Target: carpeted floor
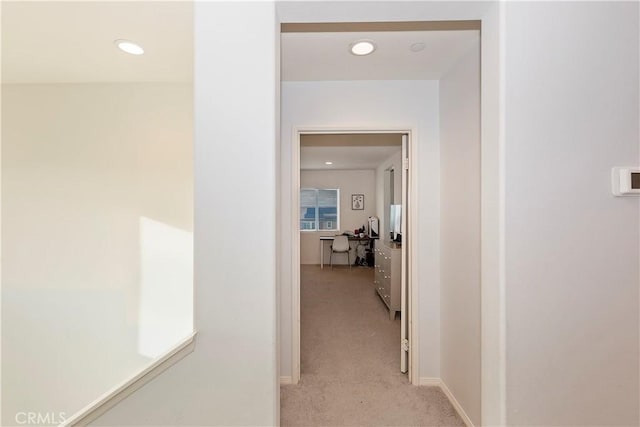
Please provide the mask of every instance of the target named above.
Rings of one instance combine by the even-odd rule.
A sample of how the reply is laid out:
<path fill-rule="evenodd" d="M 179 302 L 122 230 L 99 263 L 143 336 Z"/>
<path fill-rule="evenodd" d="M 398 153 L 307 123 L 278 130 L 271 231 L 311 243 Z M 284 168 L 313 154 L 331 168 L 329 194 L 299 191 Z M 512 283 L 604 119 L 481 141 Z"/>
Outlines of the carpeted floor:
<path fill-rule="evenodd" d="M 463 426 L 464 424 L 444 394 L 436 387 L 419 387 L 410 385 L 405 375 L 399 372 L 400 351 L 399 346 L 400 326 L 399 315 L 394 322 L 389 320 L 388 311 L 373 289 L 373 269 L 357 267 L 351 268 L 341 266 L 334 269 L 303 265 L 301 271 L 301 382 L 297 385 L 285 385 L 281 387 L 281 426 Z"/>

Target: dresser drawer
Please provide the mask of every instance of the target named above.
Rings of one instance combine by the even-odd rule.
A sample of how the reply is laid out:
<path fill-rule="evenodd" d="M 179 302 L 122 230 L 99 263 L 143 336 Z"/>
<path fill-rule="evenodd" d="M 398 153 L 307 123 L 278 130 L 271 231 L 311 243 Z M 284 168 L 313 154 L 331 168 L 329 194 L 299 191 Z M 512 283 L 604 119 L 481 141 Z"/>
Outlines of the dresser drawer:
<path fill-rule="evenodd" d="M 374 265 L 374 288 L 391 312 L 400 311 L 400 287 L 401 265 L 401 249 L 396 245 L 390 245 L 380 241 L 375 241 L 374 254 L 375 258 Z"/>

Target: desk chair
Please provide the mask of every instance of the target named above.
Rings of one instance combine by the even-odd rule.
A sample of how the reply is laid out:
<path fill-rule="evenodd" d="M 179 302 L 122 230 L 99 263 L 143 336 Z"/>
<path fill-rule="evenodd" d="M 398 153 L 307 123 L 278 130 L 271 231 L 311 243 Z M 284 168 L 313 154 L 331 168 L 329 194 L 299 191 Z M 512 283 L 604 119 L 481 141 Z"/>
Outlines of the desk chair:
<path fill-rule="evenodd" d="M 348 258 L 349 268 L 351 268 L 350 257 L 350 248 L 349 241 L 347 236 L 342 235 L 340 236 L 336 236 L 331 247 L 330 260 L 331 268 L 333 268 L 332 257 L 333 253 L 346 253 Z"/>

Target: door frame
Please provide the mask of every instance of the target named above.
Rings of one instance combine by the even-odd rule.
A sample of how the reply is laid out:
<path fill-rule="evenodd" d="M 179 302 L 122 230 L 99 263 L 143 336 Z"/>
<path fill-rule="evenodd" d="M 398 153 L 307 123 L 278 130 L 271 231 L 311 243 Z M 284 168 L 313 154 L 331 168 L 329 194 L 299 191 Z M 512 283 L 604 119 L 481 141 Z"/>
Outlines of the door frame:
<path fill-rule="evenodd" d="M 299 217 L 300 167 L 300 135 L 305 134 L 378 134 L 390 133 L 399 134 L 408 134 L 409 160 L 409 187 L 407 192 L 408 196 L 409 210 L 408 215 L 413 226 L 409 227 L 407 254 L 407 260 L 409 267 L 407 273 L 407 289 L 410 301 L 409 317 L 408 321 L 410 342 L 408 378 L 411 384 L 420 385 L 419 362 L 418 279 L 417 263 L 415 259 L 415 243 L 418 237 L 416 232 L 417 204 L 417 155 L 417 130 L 415 126 L 408 126 L 400 127 L 394 126 L 362 127 L 293 126 L 291 153 L 291 236 L 292 264 L 291 268 L 292 286 L 292 333 L 291 337 L 292 345 L 292 383 L 297 384 L 300 379 L 300 244 Z"/>

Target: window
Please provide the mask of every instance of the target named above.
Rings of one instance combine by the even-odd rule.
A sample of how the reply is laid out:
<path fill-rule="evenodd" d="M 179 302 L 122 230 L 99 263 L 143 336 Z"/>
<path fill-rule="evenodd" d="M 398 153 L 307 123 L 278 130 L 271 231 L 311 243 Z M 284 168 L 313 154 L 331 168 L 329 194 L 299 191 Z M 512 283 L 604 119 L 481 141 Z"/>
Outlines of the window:
<path fill-rule="evenodd" d="M 301 189 L 300 194 L 300 230 L 305 231 L 339 230 L 339 219 L 338 215 L 339 209 L 339 189 Z"/>

